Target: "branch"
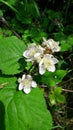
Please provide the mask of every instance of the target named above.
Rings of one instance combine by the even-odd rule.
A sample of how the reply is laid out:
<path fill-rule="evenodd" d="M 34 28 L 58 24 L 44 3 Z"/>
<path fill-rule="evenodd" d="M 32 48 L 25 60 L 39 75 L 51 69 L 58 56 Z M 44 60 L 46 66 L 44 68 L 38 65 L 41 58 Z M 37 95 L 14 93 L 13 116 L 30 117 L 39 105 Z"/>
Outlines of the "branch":
<path fill-rule="evenodd" d="M 4 17 L 0 17 L 0 21 L 8 27 L 14 35 L 20 39 L 21 39 L 20 35 L 16 32 L 14 31 L 10 25 L 5 19 Z"/>
<path fill-rule="evenodd" d="M 68 92 L 73 92 L 73 90 L 63 89 L 62 88 L 63 91 Z"/>

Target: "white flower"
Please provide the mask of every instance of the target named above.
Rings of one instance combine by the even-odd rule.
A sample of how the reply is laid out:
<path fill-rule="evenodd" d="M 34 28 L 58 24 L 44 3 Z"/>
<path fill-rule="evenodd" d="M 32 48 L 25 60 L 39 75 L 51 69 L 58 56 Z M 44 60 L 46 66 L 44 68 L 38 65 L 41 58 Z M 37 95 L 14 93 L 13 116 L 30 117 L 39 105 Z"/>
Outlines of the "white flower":
<path fill-rule="evenodd" d="M 53 39 L 49 39 L 49 43 L 50 47 L 51 48 L 53 52 L 59 52 L 60 50 L 59 42 L 55 42 Z"/>
<path fill-rule="evenodd" d="M 43 58 L 41 60 L 39 64 L 39 72 L 42 76 L 44 74 L 46 70 L 53 72 L 55 71 L 55 64 L 59 62 L 58 61 L 57 59 L 52 56 L 54 55 L 46 54 L 45 54 Z"/>
<path fill-rule="evenodd" d="M 30 61 L 34 62 L 35 60 L 38 61 L 38 57 L 42 54 L 43 54 L 44 48 L 43 49 L 40 45 L 36 45 L 35 43 L 31 43 L 33 44 L 28 45 L 28 47 L 26 51 L 24 51 L 23 55 L 26 59 L 26 61 Z"/>
<path fill-rule="evenodd" d="M 31 89 L 31 87 L 36 88 L 37 86 L 36 82 L 32 80 L 32 79 L 31 75 L 25 75 L 25 73 L 22 77 L 22 79 L 20 78 L 18 79 L 19 85 L 18 90 L 23 90 L 26 94 L 30 93 Z"/>
<path fill-rule="evenodd" d="M 43 37 L 43 41 L 42 45 L 47 46 L 47 48 L 48 48 L 52 50 L 52 52 L 59 52 L 60 50 L 59 42 L 56 42 L 52 39 L 47 40 L 44 38 Z"/>

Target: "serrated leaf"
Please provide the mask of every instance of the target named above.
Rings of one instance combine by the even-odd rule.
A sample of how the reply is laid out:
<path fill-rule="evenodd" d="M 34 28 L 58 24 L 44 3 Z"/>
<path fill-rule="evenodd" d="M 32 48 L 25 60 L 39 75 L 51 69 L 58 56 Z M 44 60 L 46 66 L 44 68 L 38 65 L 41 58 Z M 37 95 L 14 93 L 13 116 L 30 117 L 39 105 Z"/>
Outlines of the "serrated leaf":
<path fill-rule="evenodd" d="M 22 58 L 23 51 L 25 50 L 25 44 L 20 40 L 14 36 L 10 37 L 9 37 L 2 39 L 0 39 L 0 68 L 4 74 L 16 74 L 21 72 L 22 70 L 19 60 L 21 58 Z"/>
<path fill-rule="evenodd" d="M 4 87 L 4 88 L 0 90 L 0 97 L 1 103 L 2 101 L 5 107 L 5 124 L 6 130 L 51 130 L 52 128 L 52 120 L 51 115 L 48 110 L 47 110 L 45 101 L 43 97 L 43 95 L 41 91 L 38 87 L 34 89 L 32 89 L 31 93 L 27 95 L 28 94 L 25 94 L 21 91 L 17 91 L 16 88 L 16 79 L 14 78 L 0 78 L 0 82 L 1 84 L 5 82 L 9 82 L 9 84 Z"/>

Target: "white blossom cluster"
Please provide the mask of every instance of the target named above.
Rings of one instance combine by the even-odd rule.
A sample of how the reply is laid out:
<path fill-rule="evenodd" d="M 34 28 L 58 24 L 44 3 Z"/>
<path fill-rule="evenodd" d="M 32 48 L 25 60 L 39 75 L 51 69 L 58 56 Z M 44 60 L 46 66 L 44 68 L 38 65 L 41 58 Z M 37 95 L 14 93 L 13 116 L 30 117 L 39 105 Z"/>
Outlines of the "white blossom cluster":
<path fill-rule="evenodd" d="M 54 72 L 56 68 L 55 69 L 55 64 L 59 62 L 58 61 L 53 55 L 54 52 L 59 52 L 60 50 L 59 42 L 56 42 L 52 39 L 47 40 L 44 38 L 43 37 L 43 41 L 41 45 L 35 45 L 37 44 L 33 43 L 29 45 L 28 44 L 27 51 L 26 49 L 23 53 L 24 58 L 25 57 L 27 62 L 37 63 L 39 67 L 39 72 L 42 76 L 46 71 L 47 70 L 51 72 Z M 18 88 L 19 90 L 23 90 L 26 94 L 30 93 L 32 86 L 33 88 L 37 87 L 37 85 L 35 81 L 34 82 L 31 76 L 32 75 L 26 75 L 24 74 L 21 79 L 20 77 L 18 81 L 19 82 L 19 86 Z"/>
<path fill-rule="evenodd" d="M 28 44 L 27 50 L 24 51 L 23 55 L 26 59 L 27 62 L 31 61 L 32 63 L 37 62 L 39 65 L 39 72 L 42 76 L 44 74 L 46 70 L 53 72 L 54 72 L 56 68 L 55 69 L 55 64 L 59 62 L 58 61 L 53 55 L 54 52 L 59 52 L 60 50 L 59 42 L 56 42 L 52 39 L 46 40 L 44 37 L 43 40 L 42 45 L 37 45 L 34 43 L 33 43 L 29 45 Z"/>

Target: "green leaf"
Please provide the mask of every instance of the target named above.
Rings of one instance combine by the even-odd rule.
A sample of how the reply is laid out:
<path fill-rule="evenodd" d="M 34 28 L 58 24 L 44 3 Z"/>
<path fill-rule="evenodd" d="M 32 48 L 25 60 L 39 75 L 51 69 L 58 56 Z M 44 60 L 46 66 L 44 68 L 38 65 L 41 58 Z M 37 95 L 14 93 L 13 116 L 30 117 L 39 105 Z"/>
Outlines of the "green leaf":
<path fill-rule="evenodd" d="M 65 97 L 62 93 L 61 95 L 62 91 L 62 87 L 57 87 L 55 88 L 54 89 L 53 94 L 54 94 L 56 102 L 63 103 L 66 101 L 65 98 Z"/>
<path fill-rule="evenodd" d="M 3 37 L 3 31 L 0 27 L 0 39 L 4 38 Z"/>
<path fill-rule="evenodd" d="M 49 94 L 49 98 L 51 105 L 55 105 L 56 103 L 55 97 L 54 94 Z"/>
<path fill-rule="evenodd" d="M 5 108 L 5 124 L 6 130 L 51 130 L 52 128 L 52 120 L 50 112 L 47 110 L 46 105 L 42 92 L 38 87 L 34 89 L 32 89 L 31 93 L 27 95 L 28 94 L 25 94 L 21 91 L 16 90 L 16 78 L 0 78 L 0 84 L 3 84 L 5 82 L 9 82 L 9 84 L 8 84 L 2 89 L 0 89 L 0 101 L 4 104 Z M 1 127 L 0 129 L 2 129 Z"/>
<path fill-rule="evenodd" d="M 25 50 L 25 46 L 23 42 L 14 36 L 10 37 L 8 37 L 0 40 L 0 68 L 4 74 L 15 74 L 20 73 L 23 69 L 22 67 L 21 69 L 21 65 L 19 60 L 22 58 L 23 51 Z"/>
<path fill-rule="evenodd" d="M 55 88 L 54 89 L 54 94 L 58 94 L 56 95 L 61 94 L 62 90 L 62 87 L 57 87 Z"/>
<path fill-rule="evenodd" d="M 62 88 L 60 87 L 56 87 L 56 89 L 55 87 L 49 95 L 49 97 L 51 105 L 54 105 L 58 103 L 65 103 L 66 101 L 65 97 L 62 93 L 61 95 L 62 91 Z"/>
<path fill-rule="evenodd" d="M 55 81 L 57 82 L 61 82 L 64 77 L 67 73 L 67 71 L 65 70 L 56 70 L 55 75 Z"/>
<path fill-rule="evenodd" d="M 0 0 L 0 2 L 1 2 L 6 5 L 11 9 L 18 14 L 18 11 L 12 5 L 16 3 L 14 3 L 15 1 L 14 0 L 10 0 L 9 2 L 7 2 L 3 0 Z M 11 3 L 10 3 L 11 2 Z"/>
<path fill-rule="evenodd" d="M 36 2 L 34 1 L 33 0 L 33 4 L 36 12 L 39 17 L 40 15 L 40 14 L 38 6 Z"/>
<path fill-rule="evenodd" d="M 61 52 L 68 51 L 70 49 L 71 45 L 70 44 L 66 44 L 68 43 L 64 40 L 62 40 L 61 43 Z"/>
<path fill-rule="evenodd" d="M 66 40 L 62 40 L 61 43 L 61 52 L 65 51 L 72 50 L 73 42 L 73 37 L 69 36 Z"/>
<path fill-rule="evenodd" d="M 56 71 L 52 73 L 52 72 L 45 71 L 47 72 L 43 75 L 42 74 L 42 78 L 41 75 L 39 78 L 41 83 L 45 84 L 49 87 L 55 86 L 57 83 L 61 82 L 64 77 L 67 73 L 67 71 L 65 70 L 56 70 Z"/>
<path fill-rule="evenodd" d="M 55 83 L 54 73 L 46 71 L 47 72 L 43 75 L 42 76 L 40 80 L 41 80 L 41 83 L 46 84 L 48 87 L 55 86 L 56 82 Z"/>
<path fill-rule="evenodd" d="M 16 2 L 16 0 L 5 0 L 7 1 L 3 0 L 0 0 L 2 2 L 6 2 L 10 4 L 11 5 L 15 4 Z"/>
<path fill-rule="evenodd" d="M 61 103 L 65 103 L 66 101 L 65 96 L 61 94 L 59 95 L 58 95 L 55 97 L 57 102 Z"/>

